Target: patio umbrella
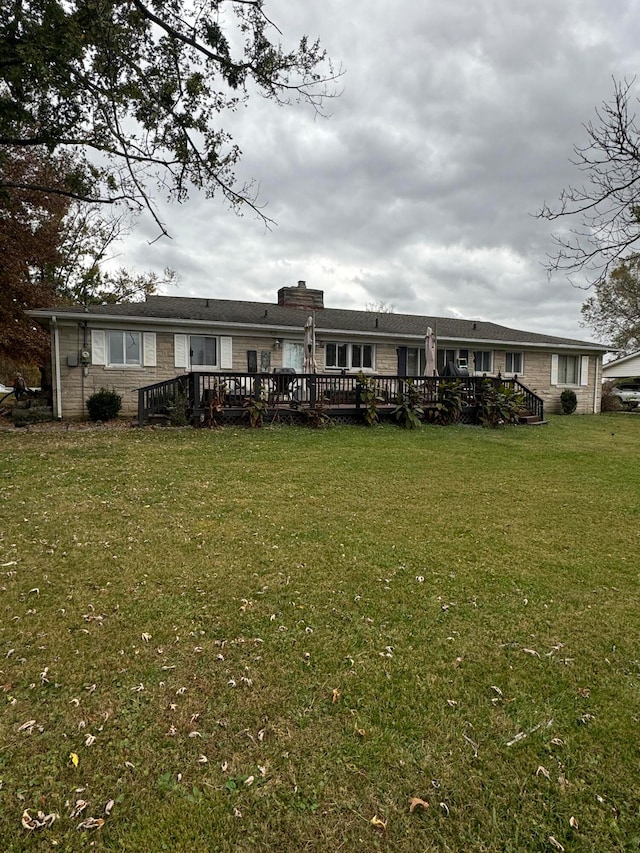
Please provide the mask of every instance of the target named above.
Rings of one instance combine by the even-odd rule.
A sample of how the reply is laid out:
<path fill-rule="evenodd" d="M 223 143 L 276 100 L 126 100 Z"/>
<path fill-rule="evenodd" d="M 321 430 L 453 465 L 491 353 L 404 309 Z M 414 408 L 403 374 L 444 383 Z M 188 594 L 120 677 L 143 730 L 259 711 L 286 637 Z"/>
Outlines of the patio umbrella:
<path fill-rule="evenodd" d="M 432 376 L 436 375 L 436 343 L 435 336 L 431 327 L 428 327 L 426 336 L 425 337 L 425 363 L 424 376 Z"/>
<path fill-rule="evenodd" d="M 315 326 L 313 316 L 309 316 L 304 327 L 304 373 L 313 373 L 317 372 L 317 365 L 315 357 Z"/>

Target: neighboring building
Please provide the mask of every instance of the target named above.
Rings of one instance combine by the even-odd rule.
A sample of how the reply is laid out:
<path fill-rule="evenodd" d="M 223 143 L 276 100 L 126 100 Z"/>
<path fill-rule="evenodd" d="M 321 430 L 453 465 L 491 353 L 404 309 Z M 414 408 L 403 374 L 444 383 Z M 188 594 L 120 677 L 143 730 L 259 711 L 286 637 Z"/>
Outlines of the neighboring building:
<path fill-rule="evenodd" d="M 576 391 L 579 413 L 599 412 L 603 354 L 609 350 L 604 345 L 516 330 L 483 321 L 325 308 L 322 291 L 309 289 L 300 281 L 297 287 L 281 287 L 277 304 L 216 299 L 152 296 L 138 303 L 29 311 L 30 316 L 51 330 L 54 409 L 57 418 L 83 416 L 87 397 L 104 386 L 123 395 L 123 412 L 133 414 L 136 410 L 138 388 L 192 371 L 272 372 L 274 368 L 289 367 L 303 373 L 305 320 L 312 313 L 315 319 L 316 359 L 318 372 L 416 376 L 424 373 L 425 335 L 430 326 L 437 337 L 437 364 L 440 371 L 448 361 L 468 367 L 470 374 L 516 378 L 545 400 L 545 411 L 560 411 L 560 393 L 567 387 Z"/>
<path fill-rule="evenodd" d="M 640 377 L 640 350 L 629 355 L 618 358 L 604 365 L 602 371 L 603 379 L 608 380 L 622 378 L 631 378 Z"/>

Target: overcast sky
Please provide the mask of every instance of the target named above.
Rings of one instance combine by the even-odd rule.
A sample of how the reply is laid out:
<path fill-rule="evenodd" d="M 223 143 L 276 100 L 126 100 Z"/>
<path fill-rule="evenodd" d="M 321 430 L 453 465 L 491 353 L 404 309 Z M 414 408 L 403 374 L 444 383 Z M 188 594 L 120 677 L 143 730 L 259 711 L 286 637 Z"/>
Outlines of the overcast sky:
<path fill-rule="evenodd" d="M 338 85 L 343 94 L 328 105 L 329 118 L 317 118 L 306 104 L 283 108 L 257 97 L 233 119 L 234 138 L 244 152 L 238 175 L 256 179 L 266 214 L 278 223 L 270 231 L 251 214 L 238 219 L 220 199 L 192 196 L 188 202 L 161 210 L 173 239 L 148 244 L 156 234 L 152 222 L 140 220 L 126 243 L 119 262 L 142 269 L 175 268 L 182 284 L 170 294 L 275 302 L 278 288 L 306 279 L 307 286 L 324 290 L 326 306 L 363 309 L 370 303 L 384 302 L 398 312 L 488 320 L 522 329 L 593 340 L 590 330 L 580 325 L 580 307 L 587 295 L 558 274 L 549 280 L 542 264 L 552 248 L 553 225 L 534 217 L 544 202 L 555 202 L 563 187 L 580 179 L 570 161 L 573 145 L 585 142 L 584 124 L 593 118 L 595 108 L 613 95 L 612 78 L 632 77 L 640 71 L 640 0 L 410 0 L 267 0 L 266 10 L 281 29 L 286 47 L 303 34 L 320 38 L 332 58 L 345 72 Z"/>

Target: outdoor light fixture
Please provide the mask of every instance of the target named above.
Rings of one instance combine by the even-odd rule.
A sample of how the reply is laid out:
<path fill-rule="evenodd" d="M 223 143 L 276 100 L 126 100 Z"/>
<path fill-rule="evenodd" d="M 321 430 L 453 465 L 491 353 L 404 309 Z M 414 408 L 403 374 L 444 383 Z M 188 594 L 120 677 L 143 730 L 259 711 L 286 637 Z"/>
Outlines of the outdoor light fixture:
<path fill-rule="evenodd" d="M 281 341 L 279 339 L 275 339 L 273 346 L 273 349 L 277 351 L 279 350 L 281 345 Z"/>

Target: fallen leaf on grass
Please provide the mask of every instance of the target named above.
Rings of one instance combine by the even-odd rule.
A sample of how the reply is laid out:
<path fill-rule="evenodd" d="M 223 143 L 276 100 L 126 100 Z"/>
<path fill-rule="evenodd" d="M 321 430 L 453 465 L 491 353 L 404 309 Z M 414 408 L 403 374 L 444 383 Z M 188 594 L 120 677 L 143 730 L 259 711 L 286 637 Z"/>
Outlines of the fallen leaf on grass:
<path fill-rule="evenodd" d="M 76 818 L 80 816 L 80 815 L 88 805 L 88 802 L 82 799 L 77 800 L 73 809 L 70 815 L 71 818 Z"/>
<path fill-rule="evenodd" d="M 252 785 L 255 779 L 256 778 L 252 775 L 251 775 L 244 780 L 244 785 L 248 787 L 248 786 Z"/>
<path fill-rule="evenodd" d="M 387 821 L 382 820 L 381 818 L 375 815 L 370 819 L 370 824 L 376 828 L 384 832 L 387 827 Z"/>
<path fill-rule="evenodd" d="M 418 797 L 410 797 L 409 800 L 410 805 L 409 808 L 410 813 L 413 813 L 416 808 L 420 807 L 426 810 L 429 808 L 429 803 Z"/>
<path fill-rule="evenodd" d="M 96 737 L 92 734 L 88 734 L 85 740 L 85 746 L 88 747 L 92 746 L 96 741 Z"/>
<path fill-rule="evenodd" d="M 548 840 L 552 846 L 558 850 L 563 851 L 565 850 L 564 846 L 559 842 L 552 836 L 549 836 Z"/>
<path fill-rule="evenodd" d="M 577 830 L 579 828 L 577 819 L 573 816 L 571 816 L 569 820 L 569 823 L 572 829 Z"/>
<path fill-rule="evenodd" d="M 341 695 L 340 691 L 336 688 L 334 688 L 332 692 L 332 703 L 334 704 L 339 700 Z"/>
<path fill-rule="evenodd" d="M 76 828 L 78 831 L 101 829 L 105 822 L 103 818 L 96 818 L 90 817 L 80 823 Z"/>
<path fill-rule="evenodd" d="M 111 799 L 106 803 L 104 811 L 107 816 L 109 816 L 115 804 L 115 800 Z"/>
<path fill-rule="evenodd" d="M 541 765 L 537 768 L 535 776 L 543 775 L 546 779 L 550 781 L 550 774 L 548 770 Z"/>
<path fill-rule="evenodd" d="M 72 752 L 69 756 L 75 768 L 76 767 L 77 769 L 79 762 L 79 758 L 77 754 Z"/>
<path fill-rule="evenodd" d="M 36 724 L 36 719 L 30 720 L 24 723 L 18 728 L 18 732 L 26 732 L 30 734 Z"/>
<path fill-rule="evenodd" d="M 38 812 L 36 817 L 32 817 L 27 809 L 24 809 L 21 820 L 23 828 L 29 831 L 33 831 L 43 829 L 49 829 L 58 816 L 57 814 L 53 813 L 46 815 L 41 811 Z"/>
<path fill-rule="evenodd" d="M 536 650 L 527 648 L 523 648 L 522 651 L 530 655 L 540 658 L 540 655 Z"/>

